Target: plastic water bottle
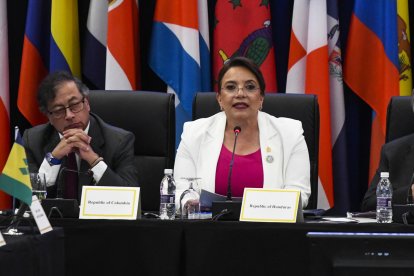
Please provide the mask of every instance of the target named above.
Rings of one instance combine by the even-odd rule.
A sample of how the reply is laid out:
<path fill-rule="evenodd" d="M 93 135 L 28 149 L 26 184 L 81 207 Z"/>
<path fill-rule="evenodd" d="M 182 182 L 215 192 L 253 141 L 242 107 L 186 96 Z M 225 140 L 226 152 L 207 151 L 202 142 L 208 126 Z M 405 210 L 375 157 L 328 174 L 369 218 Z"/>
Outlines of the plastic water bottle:
<path fill-rule="evenodd" d="M 175 199 L 176 185 L 175 181 L 173 177 L 173 169 L 164 169 L 164 176 L 161 182 L 160 187 L 160 218 L 163 220 L 175 220 Z"/>
<path fill-rule="evenodd" d="M 376 189 L 377 202 L 376 217 L 377 223 L 392 223 L 392 194 L 393 192 L 391 183 L 389 180 L 389 172 L 381 172 L 380 177 L 381 177 Z"/>

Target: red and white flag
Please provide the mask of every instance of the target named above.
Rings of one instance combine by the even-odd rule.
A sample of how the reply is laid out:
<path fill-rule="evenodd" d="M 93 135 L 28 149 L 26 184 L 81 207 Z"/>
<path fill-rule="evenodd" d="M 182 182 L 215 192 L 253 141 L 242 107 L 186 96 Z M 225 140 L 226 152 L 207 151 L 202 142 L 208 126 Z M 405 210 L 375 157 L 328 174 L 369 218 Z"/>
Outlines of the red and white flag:
<path fill-rule="evenodd" d="M 108 23 L 107 46 L 106 66 L 105 89 L 136 90 L 140 88 L 139 49 L 139 41 L 138 4 L 137 0 L 114 0 L 110 2 L 108 10 Z"/>
<path fill-rule="evenodd" d="M 0 134 L 0 170 L 2 170 L 7 160 L 10 149 L 10 120 L 9 116 L 10 112 L 9 107 L 9 72 L 8 68 L 9 64 L 8 59 L 8 36 L 7 32 L 8 28 L 7 21 L 7 1 L 0 1 Z M 0 210 L 5 209 L 11 209 L 11 197 L 0 190 Z"/>
<path fill-rule="evenodd" d="M 295 0 L 293 12 L 291 37 L 286 90 L 287 93 L 300 93 L 313 94 L 317 95 L 320 109 L 320 125 L 319 160 L 319 171 L 318 204 L 318 208 L 327 209 L 333 207 L 334 201 L 332 166 L 331 118 L 330 113 L 329 76 L 329 58 L 327 38 L 327 7 L 326 0 Z"/>

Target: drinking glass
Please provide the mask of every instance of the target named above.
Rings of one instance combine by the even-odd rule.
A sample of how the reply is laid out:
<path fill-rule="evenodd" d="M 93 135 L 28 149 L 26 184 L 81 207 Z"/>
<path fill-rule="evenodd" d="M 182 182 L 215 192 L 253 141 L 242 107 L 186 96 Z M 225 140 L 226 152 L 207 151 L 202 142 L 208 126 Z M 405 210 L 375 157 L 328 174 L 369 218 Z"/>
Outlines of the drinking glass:
<path fill-rule="evenodd" d="M 182 219 L 200 219 L 200 192 L 198 182 L 200 178 L 192 177 L 182 178 L 188 183 L 187 187 L 189 187 L 181 194 L 179 204 L 180 202 L 180 211 Z"/>
<path fill-rule="evenodd" d="M 37 196 L 40 202 L 43 199 L 45 199 L 47 195 L 46 182 L 46 178 L 44 173 L 30 173 L 30 180 L 32 188 L 32 194 Z"/>

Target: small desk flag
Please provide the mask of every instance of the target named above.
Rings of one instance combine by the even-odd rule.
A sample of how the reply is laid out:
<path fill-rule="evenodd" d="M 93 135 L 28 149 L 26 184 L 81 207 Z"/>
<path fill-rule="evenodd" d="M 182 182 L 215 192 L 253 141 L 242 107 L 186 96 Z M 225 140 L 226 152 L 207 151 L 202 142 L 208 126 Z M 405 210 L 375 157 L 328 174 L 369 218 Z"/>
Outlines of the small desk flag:
<path fill-rule="evenodd" d="M 12 148 L 7 161 L 0 176 L 0 189 L 12 196 L 17 198 L 30 206 L 32 201 L 32 189 L 30 181 L 27 160 L 25 150 L 23 146 L 23 141 L 19 132 L 18 128 L 16 126 L 15 135 L 15 141 Z"/>

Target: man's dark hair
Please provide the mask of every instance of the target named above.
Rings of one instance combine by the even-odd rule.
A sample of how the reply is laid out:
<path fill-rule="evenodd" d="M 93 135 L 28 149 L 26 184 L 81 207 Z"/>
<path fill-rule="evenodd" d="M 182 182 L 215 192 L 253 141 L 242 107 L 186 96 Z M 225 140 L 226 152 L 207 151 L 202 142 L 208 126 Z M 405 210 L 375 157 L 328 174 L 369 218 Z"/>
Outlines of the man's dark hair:
<path fill-rule="evenodd" d="M 39 87 L 37 95 L 37 99 L 40 111 L 47 115 L 48 111 L 48 105 L 49 101 L 51 101 L 55 99 L 57 91 L 62 84 L 69 82 L 74 82 L 76 85 L 79 91 L 83 96 L 87 97 L 89 92 L 88 87 L 84 84 L 77 78 L 73 76 L 73 75 L 66 71 L 57 71 L 48 75 L 41 83 Z"/>
<path fill-rule="evenodd" d="M 240 56 L 238 57 L 231 58 L 225 62 L 223 66 L 218 75 L 218 93 L 221 93 L 222 81 L 223 78 L 225 74 L 230 68 L 235 67 L 243 67 L 250 71 L 257 79 L 259 83 L 260 90 L 260 94 L 264 97 L 265 89 L 265 83 L 263 75 L 259 68 L 253 61 L 248 58 Z"/>

